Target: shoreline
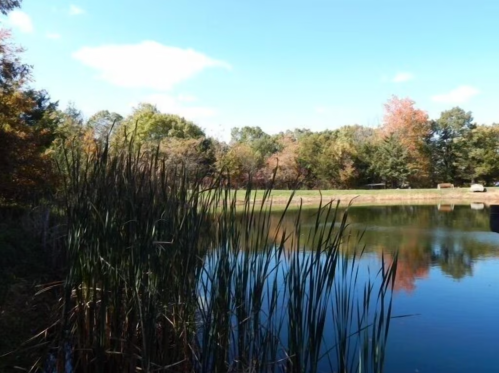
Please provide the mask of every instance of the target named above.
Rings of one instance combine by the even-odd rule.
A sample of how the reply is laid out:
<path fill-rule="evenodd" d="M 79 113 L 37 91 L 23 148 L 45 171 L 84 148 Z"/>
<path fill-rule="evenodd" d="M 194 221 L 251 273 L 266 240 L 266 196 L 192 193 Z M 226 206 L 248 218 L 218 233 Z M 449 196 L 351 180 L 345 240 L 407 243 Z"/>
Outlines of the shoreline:
<path fill-rule="evenodd" d="M 395 190 L 327 190 L 323 191 L 313 190 L 300 190 L 295 192 L 291 205 L 297 205 L 301 202 L 304 206 L 316 205 L 320 203 L 322 193 L 322 203 L 340 200 L 340 206 L 347 206 L 350 202 L 354 206 L 370 205 L 409 204 L 443 204 L 454 205 L 461 204 L 482 203 L 487 205 L 492 204 L 499 204 L 499 188 L 493 188 L 487 188 L 487 192 L 470 192 L 468 188 L 459 188 L 439 190 L 437 189 L 417 189 Z M 266 202 L 276 206 L 283 206 L 287 204 L 292 193 L 290 190 L 274 190 Z M 261 202 L 263 195 L 261 191 L 252 192 L 252 198 L 256 198 L 256 202 Z M 238 191 L 238 204 L 244 203 L 244 191 Z"/>

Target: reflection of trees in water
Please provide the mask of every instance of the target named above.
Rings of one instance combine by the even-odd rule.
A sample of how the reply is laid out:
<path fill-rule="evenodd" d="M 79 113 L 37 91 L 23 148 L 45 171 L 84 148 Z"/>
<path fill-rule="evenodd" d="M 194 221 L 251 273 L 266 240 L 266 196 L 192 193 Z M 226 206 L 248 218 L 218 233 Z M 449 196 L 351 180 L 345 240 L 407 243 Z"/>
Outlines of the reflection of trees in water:
<path fill-rule="evenodd" d="M 416 227 L 420 229 L 426 228 L 431 229 L 437 227 L 465 231 L 472 231 L 479 230 L 488 231 L 489 217 L 486 209 L 481 211 L 471 210 L 470 205 L 455 205 L 453 210 L 449 211 L 439 211 L 437 205 L 421 205 L 419 206 L 390 206 L 368 207 L 355 207 L 350 210 L 349 221 L 358 224 L 386 227 Z"/>
<path fill-rule="evenodd" d="M 415 280 L 428 277 L 430 266 L 439 266 L 443 273 L 453 278 L 458 279 L 473 275 L 473 263 L 480 258 L 493 256 L 499 257 L 499 245 L 494 245 L 494 242 L 480 241 L 481 237 L 488 234 L 492 218 L 488 208 L 480 211 L 473 210 L 468 206 L 456 205 L 453 211 L 441 212 L 434 206 L 403 206 L 357 207 L 350 209 L 348 219 L 350 226 L 349 234 L 344 237 L 343 251 L 348 253 L 361 248 L 365 245 L 368 252 L 385 253 L 385 259 L 391 260 L 391 253 L 398 249 L 399 255 L 398 270 L 395 285 L 396 290 L 412 291 L 416 288 Z M 317 223 L 317 216 L 312 210 L 302 212 L 302 224 L 299 238 L 295 230 L 296 213 L 291 213 L 279 224 L 280 214 L 271 214 L 269 233 L 275 237 L 281 237 L 284 233 L 289 237 L 284 246 L 286 250 L 291 252 L 299 247 L 305 249 L 312 246 L 307 240 L 310 232 Z M 319 224 L 324 223 L 323 219 L 319 219 Z M 359 236 L 363 237 L 359 244 Z"/>
<path fill-rule="evenodd" d="M 433 258 L 433 262 L 439 265 L 443 272 L 451 276 L 456 279 L 460 279 L 468 275 L 472 276 L 472 268 L 473 260 L 469 254 L 469 253 L 463 251 L 455 250 L 454 247 L 444 246 L 439 249 L 439 255 L 434 254 Z"/>
<path fill-rule="evenodd" d="M 417 260 L 412 260 L 406 255 L 403 252 L 399 257 L 397 267 L 397 271 L 394 284 L 395 291 L 403 291 L 410 292 L 414 291 L 416 287 L 415 283 L 417 279 L 427 278 L 429 270 L 429 258 L 425 255 L 421 257 L 416 257 Z M 385 261 L 390 265 L 393 261 L 393 255 L 389 253 L 384 255 Z M 378 254 L 380 258 L 381 260 L 381 254 Z"/>
<path fill-rule="evenodd" d="M 499 205 L 491 205 L 490 208 L 490 229 L 492 232 L 499 233 Z"/>

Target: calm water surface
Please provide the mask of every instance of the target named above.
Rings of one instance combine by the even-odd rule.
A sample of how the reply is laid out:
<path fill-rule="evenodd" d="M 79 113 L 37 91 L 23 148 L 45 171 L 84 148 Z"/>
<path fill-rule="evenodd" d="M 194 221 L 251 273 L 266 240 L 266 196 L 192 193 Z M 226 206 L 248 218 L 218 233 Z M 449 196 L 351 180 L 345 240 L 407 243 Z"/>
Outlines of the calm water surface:
<path fill-rule="evenodd" d="M 497 207 L 490 207 L 479 204 L 467 205 L 354 207 L 350 209 L 349 218 L 352 238 L 364 231 L 363 241 L 369 254 L 364 259 L 364 265 L 380 264 L 382 250 L 389 253 L 399 250 L 399 267 L 395 284 L 394 315 L 411 314 L 415 316 L 392 320 L 387 356 L 386 373 L 419 373 L 499 372 L 499 233 L 492 231 L 497 229 L 499 215 L 495 215 Z M 304 219 L 303 223 L 313 225 L 313 220 Z M 288 217 L 290 225 L 293 218 L 292 214 Z"/>

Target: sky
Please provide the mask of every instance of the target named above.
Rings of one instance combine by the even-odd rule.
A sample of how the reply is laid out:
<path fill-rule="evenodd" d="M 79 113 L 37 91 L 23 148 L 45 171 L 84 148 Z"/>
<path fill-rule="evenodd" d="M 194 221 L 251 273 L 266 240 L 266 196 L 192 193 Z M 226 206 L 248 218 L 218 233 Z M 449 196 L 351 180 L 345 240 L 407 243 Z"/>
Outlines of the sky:
<path fill-rule="evenodd" d="M 162 111 L 181 115 L 201 126 L 210 135 L 227 140 L 232 127 L 257 126 L 272 134 L 295 128 L 307 128 L 317 131 L 352 124 L 379 126 L 383 119 L 383 104 L 393 95 L 410 98 L 433 118 L 456 105 L 473 112 L 476 122 L 487 124 L 499 121 L 499 49 L 497 23 L 499 1 L 493 0 L 284 0 L 23 0 L 22 8 L 0 19 L 1 26 L 12 29 L 15 41 L 26 49 L 23 60 L 33 66 L 34 86 L 45 89 L 63 108 L 71 101 L 87 116 L 104 109 L 126 115 L 140 102 L 152 102 Z"/>

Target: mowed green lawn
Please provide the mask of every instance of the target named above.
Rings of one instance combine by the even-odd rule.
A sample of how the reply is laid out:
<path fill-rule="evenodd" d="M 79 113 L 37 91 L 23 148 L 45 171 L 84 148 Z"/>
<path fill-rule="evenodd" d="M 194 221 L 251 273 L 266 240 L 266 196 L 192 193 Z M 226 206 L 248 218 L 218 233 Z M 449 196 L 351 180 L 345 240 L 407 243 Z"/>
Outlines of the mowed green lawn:
<path fill-rule="evenodd" d="M 294 200 L 298 201 L 301 199 L 308 203 L 312 203 L 320 201 L 321 195 L 324 200 L 336 199 L 349 200 L 353 198 L 358 202 L 395 201 L 436 200 L 457 200 L 461 199 L 465 201 L 473 200 L 476 201 L 499 200 L 499 187 L 488 187 L 486 193 L 472 193 L 467 186 L 466 188 L 443 189 L 439 190 L 435 188 L 431 189 L 392 189 L 370 190 L 361 189 L 355 190 L 299 190 L 295 191 Z M 270 195 L 273 201 L 277 203 L 286 203 L 294 191 L 288 190 L 273 190 Z M 265 191 L 261 190 L 256 190 L 250 195 L 258 200 L 263 198 Z M 237 190 L 237 200 L 244 201 L 246 190 Z"/>

